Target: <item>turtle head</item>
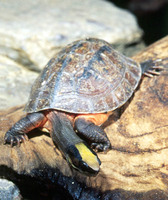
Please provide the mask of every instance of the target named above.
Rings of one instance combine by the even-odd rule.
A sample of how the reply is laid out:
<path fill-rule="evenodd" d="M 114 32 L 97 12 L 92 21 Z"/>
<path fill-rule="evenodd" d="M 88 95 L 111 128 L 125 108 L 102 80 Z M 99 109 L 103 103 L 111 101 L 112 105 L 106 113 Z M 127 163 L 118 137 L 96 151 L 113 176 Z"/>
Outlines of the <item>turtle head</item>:
<path fill-rule="evenodd" d="M 71 164 L 70 165 L 82 173 L 92 176 L 97 175 L 97 174 L 99 171 L 101 162 L 98 157 L 97 154 L 84 143 L 82 142 L 81 142 L 74 145 L 72 145 L 68 148 L 66 156 L 67 161 Z"/>

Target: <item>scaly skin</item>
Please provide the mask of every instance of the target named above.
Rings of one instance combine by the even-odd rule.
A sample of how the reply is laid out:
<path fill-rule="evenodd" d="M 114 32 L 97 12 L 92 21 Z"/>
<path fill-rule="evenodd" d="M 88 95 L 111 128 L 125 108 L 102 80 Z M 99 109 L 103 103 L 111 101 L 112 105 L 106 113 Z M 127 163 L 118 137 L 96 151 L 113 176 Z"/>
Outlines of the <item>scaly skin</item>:
<path fill-rule="evenodd" d="M 111 112 L 107 112 L 109 113 L 91 114 L 85 114 L 77 115 L 74 120 L 74 127 L 79 133 L 80 134 L 90 142 L 91 142 L 92 149 L 93 148 L 97 151 L 107 151 L 110 147 L 111 145 L 109 140 L 105 132 L 100 126 L 102 124 L 108 119 L 109 115 L 111 115 Z"/>

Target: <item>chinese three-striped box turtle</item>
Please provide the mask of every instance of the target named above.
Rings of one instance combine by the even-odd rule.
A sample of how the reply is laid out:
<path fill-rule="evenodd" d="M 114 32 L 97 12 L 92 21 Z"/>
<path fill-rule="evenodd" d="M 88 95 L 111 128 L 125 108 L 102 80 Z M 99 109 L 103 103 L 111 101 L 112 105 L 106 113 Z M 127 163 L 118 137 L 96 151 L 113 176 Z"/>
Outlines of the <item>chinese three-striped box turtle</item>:
<path fill-rule="evenodd" d="M 108 118 L 112 111 L 122 106 L 131 97 L 138 85 L 143 74 L 150 76 L 159 74 L 160 67 L 154 66 L 154 62 L 150 60 L 140 64 L 129 58 L 114 50 L 110 44 L 100 39 L 88 38 L 71 43 L 61 50 L 55 57 L 51 59 L 38 77 L 33 85 L 28 102 L 26 106 L 27 116 L 18 121 L 6 134 L 4 139 L 6 144 L 10 142 L 11 146 L 19 144 L 27 138 L 26 134 L 33 129 L 37 127 L 41 129 L 45 128 L 50 133 L 54 143 L 56 144 L 70 164 L 72 166 L 80 171 L 91 175 L 95 174 L 99 171 L 100 161 L 95 152 L 86 144 L 85 140 L 91 144 L 91 147 L 99 151 L 105 151 L 110 148 L 110 142 L 104 130 L 100 127 Z"/>

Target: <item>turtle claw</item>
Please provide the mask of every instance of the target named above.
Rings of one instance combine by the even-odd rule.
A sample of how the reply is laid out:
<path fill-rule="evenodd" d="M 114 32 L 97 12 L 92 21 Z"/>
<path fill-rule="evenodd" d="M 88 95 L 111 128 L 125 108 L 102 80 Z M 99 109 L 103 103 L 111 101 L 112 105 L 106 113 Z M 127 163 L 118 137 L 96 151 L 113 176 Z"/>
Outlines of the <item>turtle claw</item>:
<path fill-rule="evenodd" d="M 91 148 L 93 148 L 96 152 L 101 151 L 103 151 L 103 144 L 99 143 L 93 143 L 91 144 Z"/>
<path fill-rule="evenodd" d="M 14 143 L 14 139 L 12 138 L 11 137 L 10 146 L 13 147 Z"/>
<path fill-rule="evenodd" d="M 26 134 L 24 135 L 19 135 L 15 136 L 11 135 L 6 135 L 4 139 L 4 144 L 8 144 L 6 143 L 10 144 L 11 147 L 15 146 L 19 146 L 20 148 L 20 144 L 26 142 L 24 141 L 28 140 L 28 138 Z"/>
<path fill-rule="evenodd" d="M 24 141 L 28 141 L 29 139 L 27 135 L 25 133 L 23 137 Z"/>
<path fill-rule="evenodd" d="M 100 152 L 105 152 L 110 148 L 110 144 L 96 143 L 92 143 L 91 146 L 96 152 L 102 151 Z"/>
<path fill-rule="evenodd" d="M 153 77 L 153 75 L 149 73 L 145 72 L 144 75 L 151 78 Z"/>
<path fill-rule="evenodd" d="M 160 72 L 156 71 L 148 70 L 147 72 L 152 75 L 160 75 Z"/>
<path fill-rule="evenodd" d="M 153 77 L 154 75 L 158 75 L 156 76 L 160 75 L 161 71 L 165 69 L 164 68 L 163 66 L 153 66 L 147 70 L 144 74 L 149 77 Z"/>
<path fill-rule="evenodd" d="M 164 70 L 164 67 L 162 66 L 154 66 L 151 68 L 158 70 Z"/>
<path fill-rule="evenodd" d="M 147 71 L 143 74 L 151 78 L 155 75 L 158 75 L 156 76 L 160 75 L 160 71 L 150 70 Z M 159 69 L 157 68 L 152 68 L 155 69 Z"/>

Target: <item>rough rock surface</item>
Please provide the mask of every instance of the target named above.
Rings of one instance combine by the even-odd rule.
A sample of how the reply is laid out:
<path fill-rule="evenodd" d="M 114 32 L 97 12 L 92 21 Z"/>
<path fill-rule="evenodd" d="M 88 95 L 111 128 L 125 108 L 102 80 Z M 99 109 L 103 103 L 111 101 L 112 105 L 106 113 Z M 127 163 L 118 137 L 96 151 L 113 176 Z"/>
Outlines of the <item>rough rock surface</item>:
<path fill-rule="evenodd" d="M 0 56 L 0 110 L 4 110 L 13 106 L 19 105 L 24 103 L 27 102 L 31 86 L 38 74 L 29 70 L 25 69 L 20 65 L 14 61 L 4 56 Z"/>
<path fill-rule="evenodd" d="M 17 107 L 0 113 L 0 153 L 0 169 L 3 165 L 8 173 L 8 167 L 19 174 L 33 177 L 37 177 L 43 180 L 48 172 L 48 178 L 58 183 L 59 178 L 64 174 L 65 180 L 63 177 L 61 184 L 65 188 L 73 195 L 78 195 L 80 198 L 83 193 L 83 187 L 87 190 L 89 186 L 93 192 L 95 188 L 102 192 L 106 192 L 108 200 L 115 196 L 119 196 L 121 200 L 130 199 L 146 200 L 151 199 L 159 199 L 166 200 L 168 197 L 167 187 L 168 189 L 168 183 L 167 179 L 168 175 L 168 126 L 167 122 L 168 116 L 168 60 L 167 56 L 168 48 L 168 36 L 148 48 L 134 57 L 134 59 L 141 62 L 152 58 L 155 60 L 161 59 L 161 64 L 166 68 L 160 75 L 152 78 L 144 77 L 135 94 L 125 106 L 115 112 L 104 125 L 104 126 L 112 145 L 112 149 L 107 154 L 99 153 L 99 157 L 102 162 L 101 170 L 96 177 L 87 177 L 70 169 L 67 163 L 62 157 L 60 153 L 54 146 L 51 139 L 48 135 L 39 136 L 37 130 L 35 130 L 29 134 L 30 140 L 18 147 L 10 148 L 10 145 L 3 145 L 3 138 L 7 129 L 23 115 L 22 111 L 23 107 Z M 77 183 L 85 184 L 83 186 Z"/>
<path fill-rule="evenodd" d="M 84 37 L 96 37 L 104 39 L 111 43 L 115 43 L 122 40 L 124 43 L 128 43 L 139 40 L 142 34 L 142 33 L 137 24 L 135 17 L 127 11 L 118 8 L 111 3 L 101 0 L 87 0 L 83 1 L 75 0 L 68 1 L 64 0 L 35 0 L 37 1 L 31 0 L 26 3 L 21 0 L 9 0 L 0 2 L 0 53 L 9 57 L 19 62 L 32 68 L 33 67 L 37 70 L 42 68 L 46 63 L 55 53 L 57 49 L 77 39 Z"/>
<path fill-rule="evenodd" d="M 20 192 L 17 186 L 13 183 L 12 182 L 5 179 L 0 179 L 0 199 L 3 200 L 21 200 L 21 197 Z"/>

